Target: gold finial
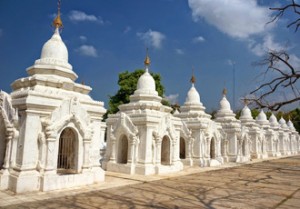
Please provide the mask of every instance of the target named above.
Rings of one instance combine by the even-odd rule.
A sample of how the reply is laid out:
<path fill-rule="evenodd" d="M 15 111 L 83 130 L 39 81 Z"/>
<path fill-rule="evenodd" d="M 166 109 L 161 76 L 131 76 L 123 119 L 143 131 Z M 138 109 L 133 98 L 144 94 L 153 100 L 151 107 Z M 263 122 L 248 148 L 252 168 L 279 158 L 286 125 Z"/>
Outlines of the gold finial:
<path fill-rule="evenodd" d="M 194 68 L 192 68 L 192 76 L 190 80 L 190 81 L 193 85 L 196 81 L 196 79 L 194 75 Z"/>
<path fill-rule="evenodd" d="M 148 47 L 146 50 L 146 57 L 144 61 L 144 63 L 146 66 L 150 65 L 151 61 L 150 63 L 150 59 L 148 55 Z"/>
<path fill-rule="evenodd" d="M 223 93 L 224 96 L 228 95 L 227 94 L 227 90 L 228 89 L 224 88 L 222 93 Z"/>
<path fill-rule="evenodd" d="M 63 26 L 62 19 L 61 21 L 60 15 L 61 1 L 62 0 L 58 0 L 57 6 L 58 4 L 58 10 L 56 18 L 54 19 L 52 25 L 54 26 L 52 27 L 58 28 L 62 28 Z"/>
<path fill-rule="evenodd" d="M 249 102 L 247 98 L 244 98 L 244 104 L 246 107 L 249 103 Z"/>

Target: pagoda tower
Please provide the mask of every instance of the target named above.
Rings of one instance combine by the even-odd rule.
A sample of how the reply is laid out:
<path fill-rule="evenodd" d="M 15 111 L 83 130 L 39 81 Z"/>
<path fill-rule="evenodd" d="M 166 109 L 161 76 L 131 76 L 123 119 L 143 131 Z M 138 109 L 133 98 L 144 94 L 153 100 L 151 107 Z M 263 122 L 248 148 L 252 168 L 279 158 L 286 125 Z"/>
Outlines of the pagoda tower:
<path fill-rule="evenodd" d="M 28 77 L 18 79 L 12 83 L 13 92 L 11 94 L 11 101 L 12 105 L 18 112 L 18 119 L 14 136 L 17 138 L 10 149 L 11 155 L 11 162 L 8 169 L 9 173 L 9 178 L 8 189 L 18 193 L 32 191 L 46 191 L 84 185 L 104 181 L 104 172 L 100 165 L 99 145 L 104 142 L 105 125 L 102 121 L 103 115 L 106 111 L 103 102 L 95 101 L 88 95 L 91 90 L 91 87 L 74 82 L 78 78 L 68 61 L 68 51 L 60 35 L 63 25 L 60 16 L 60 1 L 59 3 L 57 16 L 53 22 L 55 30 L 53 35 L 43 46 L 40 58 L 34 62 L 33 66 L 27 68 Z"/>

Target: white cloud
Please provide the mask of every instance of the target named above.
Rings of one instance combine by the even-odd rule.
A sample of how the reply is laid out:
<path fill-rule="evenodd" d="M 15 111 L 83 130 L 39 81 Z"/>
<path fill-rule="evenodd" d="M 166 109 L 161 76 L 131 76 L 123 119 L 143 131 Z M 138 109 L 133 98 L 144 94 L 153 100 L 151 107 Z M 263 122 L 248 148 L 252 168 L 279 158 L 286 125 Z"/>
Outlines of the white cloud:
<path fill-rule="evenodd" d="M 151 31 L 153 30 L 149 29 L 150 30 L 144 33 L 137 33 L 137 35 L 140 39 L 144 41 L 146 45 L 148 45 L 158 49 L 161 48 L 162 44 L 162 42 L 165 38 L 165 35 L 160 32 L 156 31 Z"/>
<path fill-rule="evenodd" d="M 262 43 L 257 43 L 257 42 L 253 40 L 249 40 L 248 48 L 256 55 L 262 57 L 266 55 L 269 51 L 275 51 L 279 52 L 280 51 L 284 51 L 288 52 L 289 48 L 286 46 L 279 43 L 275 41 L 273 35 L 269 34 L 267 34 L 263 39 Z M 289 53 L 289 63 L 296 69 L 300 68 L 300 58 L 296 55 L 292 53 Z M 277 62 L 279 63 L 273 63 L 274 65 L 280 69 L 284 70 L 288 70 L 286 66 L 281 62 Z"/>
<path fill-rule="evenodd" d="M 101 17 L 97 17 L 94 15 L 89 15 L 84 12 L 75 10 L 72 10 L 69 15 L 69 19 L 74 22 L 86 21 L 95 22 L 102 24 L 104 24 L 104 22 Z"/>
<path fill-rule="evenodd" d="M 249 40 L 248 47 L 254 54 L 258 56 L 262 56 L 266 54 L 267 52 L 271 50 L 276 51 L 281 51 L 286 49 L 286 47 L 274 41 L 274 39 L 273 35 L 269 34 L 267 34 L 263 39 L 262 43 L 258 43 L 254 40 Z"/>
<path fill-rule="evenodd" d="M 266 23 L 270 21 L 271 17 L 271 11 L 266 7 L 260 6 L 257 4 L 257 0 L 189 0 L 188 2 L 191 9 L 193 18 L 195 21 L 199 21 L 200 18 L 204 18 L 208 23 L 214 26 L 224 33 L 232 37 L 237 38 L 247 38 L 254 34 L 259 34 L 264 32 L 268 29 L 271 24 L 266 25 Z"/>
<path fill-rule="evenodd" d="M 126 26 L 123 32 L 125 34 L 126 34 L 131 31 L 131 27 L 130 26 Z"/>
<path fill-rule="evenodd" d="M 76 51 L 85 56 L 96 57 L 98 57 L 97 51 L 95 47 L 90 45 L 84 45 L 80 46 L 77 50 L 76 48 Z"/>
<path fill-rule="evenodd" d="M 79 37 L 80 40 L 85 42 L 86 40 L 87 42 L 87 37 L 82 35 L 80 36 Z"/>
<path fill-rule="evenodd" d="M 205 38 L 201 36 L 197 36 L 199 37 L 195 37 L 193 40 L 194 43 L 200 43 L 205 41 Z"/>
<path fill-rule="evenodd" d="M 167 96 L 164 97 L 172 104 L 176 104 L 178 102 L 179 94 L 171 94 Z"/>
<path fill-rule="evenodd" d="M 233 66 L 237 63 L 233 60 L 229 59 L 228 58 L 227 63 L 228 65 Z"/>
<path fill-rule="evenodd" d="M 183 55 L 184 53 L 185 52 L 181 49 L 177 49 L 179 48 L 175 49 L 175 52 L 180 55 Z"/>

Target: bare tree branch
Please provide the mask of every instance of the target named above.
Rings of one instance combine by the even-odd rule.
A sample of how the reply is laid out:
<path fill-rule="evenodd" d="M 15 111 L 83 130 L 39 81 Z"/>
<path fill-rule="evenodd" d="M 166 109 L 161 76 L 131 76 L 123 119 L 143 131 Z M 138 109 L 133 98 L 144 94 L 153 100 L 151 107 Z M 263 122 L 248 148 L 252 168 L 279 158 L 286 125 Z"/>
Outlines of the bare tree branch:
<path fill-rule="evenodd" d="M 272 76 L 270 80 L 265 82 L 255 89 L 249 93 L 255 96 L 252 98 L 247 98 L 247 100 L 251 101 L 257 106 L 261 108 L 265 108 L 266 107 L 271 110 L 275 111 L 283 106 L 300 100 L 300 93 L 295 85 L 300 77 L 300 73 L 293 66 L 290 62 L 289 57 L 287 53 L 283 51 L 278 52 L 274 51 L 270 51 L 267 57 L 258 63 L 258 65 L 267 65 L 267 69 L 264 73 L 266 79 Z M 270 103 L 269 100 L 270 100 L 269 96 L 277 93 L 283 90 L 287 91 L 289 89 L 294 94 L 294 98 L 284 98 L 276 97 L 277 101 Z M 276 72 L 277 76 L 273 74 Z M 255 95 L 259 93 L 261 95 Z"/>
<path fill-rule="evenodd" d="M 283 16 L 285 12 L 292 9 L 292 13 L 293 12 L 296 14 L 300 15 L 300 4 L 295 3 L 295 0 L 291 0 L 291 3 L 286 5 L 282 7 L 270 8 L 270 10 L 275 11 L 277 11 L 277 13 L 274 17 L 269 23 L 276 21 L 279 19 Z M 297 31 L 300 26 L 300 18 L 298 18 L 287 25 L 288 28 L 294 25 L 295 27 L 295 31 Z"/>

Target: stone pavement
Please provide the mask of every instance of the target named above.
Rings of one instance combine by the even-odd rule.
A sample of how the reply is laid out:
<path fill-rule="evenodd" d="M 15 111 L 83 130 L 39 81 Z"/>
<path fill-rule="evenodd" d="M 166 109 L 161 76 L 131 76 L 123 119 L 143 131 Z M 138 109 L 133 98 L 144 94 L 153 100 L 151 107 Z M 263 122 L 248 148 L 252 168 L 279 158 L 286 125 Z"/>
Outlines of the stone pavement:
<path fill-rule="evenodd" d="M 244 165 L 238 166 L 235 164 L 227 164 L 217 168 L 202 168 L 194 167 L 178 173 L 166 176 L 132 176 L 121 174 L 117 174 L 108 172 L 105 183 L 84 187 L 48 192 L 40 192 L 16 195 L 6 191 L 0 193 L 0 207 L 9 209 L 18 208 L 84 208 L 92 209 L 99 208 L 205 208 L 240 208 L 244 209 L 253 208 L 276 208 L 280 209 L 291 208 L 300 208 L 300 156 L 294 156 L 285 158 L 268 160 L 259 162 L 255 161 Z"/>

